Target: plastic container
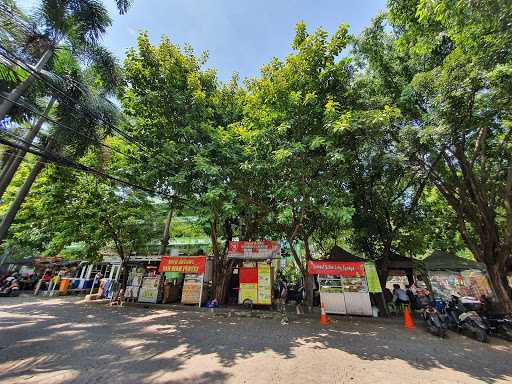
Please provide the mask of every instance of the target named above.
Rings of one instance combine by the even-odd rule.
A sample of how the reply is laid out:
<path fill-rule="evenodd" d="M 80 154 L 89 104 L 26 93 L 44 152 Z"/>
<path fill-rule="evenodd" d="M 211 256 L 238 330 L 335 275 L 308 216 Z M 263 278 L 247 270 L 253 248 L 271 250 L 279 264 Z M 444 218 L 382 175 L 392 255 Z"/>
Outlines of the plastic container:
<path fill-rule="evenodd" d="M 59 293 L 64 295 L 67 294 L 67 291 L 70 285 L 71 281 L 72 280 L 66 279 L 62 279 L 60 282 L 59 289 Z"/>

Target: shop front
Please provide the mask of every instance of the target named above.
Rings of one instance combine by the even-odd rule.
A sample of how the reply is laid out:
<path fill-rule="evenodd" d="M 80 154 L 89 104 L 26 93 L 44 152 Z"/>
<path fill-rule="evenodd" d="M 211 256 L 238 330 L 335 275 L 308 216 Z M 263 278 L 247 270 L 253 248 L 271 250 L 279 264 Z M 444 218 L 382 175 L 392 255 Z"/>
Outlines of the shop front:
<path fill-rule="evenodd" d="M 207 297 L 205 290 L 205 278 L 207 262 L 206 256 L 163 256 L 160 262 L 159 271 L 165 279 L 163 303 L 169 303 L 177 301 L 181 297 L 181 304 L 196 304 L 200 306 L 206 301 Z"/>
<path fill-rule="evenodd" d="M 346 262 L 324 261 L 311 261 L 307 263 L 308 274 L 317 276 L 320 295 L 321 304 L 324 305 L 327 313 L 336 314 L 345 314 L 367 316 L 372 316 L 373 312 L 370 293 L 378 293 L 382 292 L 374 262 Z"/>
<path fill-rule="evenodd" d="M 272 287 L 275 275 L 274 272 L 281 254 L 280 249 L 280 243 L 277 241 L 264 240 L 262 241 L 231 241 L 228 245 L 228 258 L 237 260 L 239 265 L 233 272 L 238 279 L 237 283 L 233 288 L 237 295 L 237 300 L 238 304 L 251 305 L 272 305 Z"/>

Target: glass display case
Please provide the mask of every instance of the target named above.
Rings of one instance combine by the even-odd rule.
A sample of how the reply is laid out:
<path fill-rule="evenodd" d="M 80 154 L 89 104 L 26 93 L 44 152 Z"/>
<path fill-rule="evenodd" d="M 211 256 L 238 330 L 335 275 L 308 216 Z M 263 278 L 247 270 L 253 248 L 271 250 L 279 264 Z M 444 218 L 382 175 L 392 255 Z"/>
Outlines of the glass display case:
<path fill-rule="evenodd" d="M 319 275 L 318 279 L 320 292 L 320 298 L 321 302 L 325 307 L 326 313 L 341 314 L 347 314 L 343 291 L 344 291 L 343 283 L 343 279 L 339 276 Z"/>
<path fill-rule="evenodd" d="M 365 277 L 345 277 L 339 276 L 319 275 L 318 279 L 320 290 L 320 297 L 321 303 L 325 305 L 326 312 L 334 314 L 349 314 L 371 316 L 372 314 L 371 304 L 369 296 L 367 282 Z"/>

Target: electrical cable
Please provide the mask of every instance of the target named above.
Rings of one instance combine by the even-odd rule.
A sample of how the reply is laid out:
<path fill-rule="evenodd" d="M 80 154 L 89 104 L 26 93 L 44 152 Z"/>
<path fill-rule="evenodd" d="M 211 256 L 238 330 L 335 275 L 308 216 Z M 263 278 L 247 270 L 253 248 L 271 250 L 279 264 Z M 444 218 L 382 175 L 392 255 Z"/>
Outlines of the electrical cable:
<path fill-rule="evenodd" d="M 25 148 L 21 145 L 0 137 L 0 143 L 15 149 L 21 150 L 19 149 L 25 150 L 30 153 L 50 161 L 53 164 L 55 164 L 65 168 L 69 168 L 88 173 L 111 180 L 129 187 L 143 191 L 154 195 L 158 195 L 169 198 L 169 196 L 150 188 L 144 187 L 119 178 L 74 161 L 62 156 L 51 153 L 47 151 L 35 150 L 31 148 Z M 5 131 L 0 131 L 0 134 L 5 134 Z M 36 147 L 35 145 L 30 145 Z"/>
<path fill-rule="evenodd" d="M 16 101 L 10 101 L 14 104 L 22 108 L 24 108 L 36 115 L 42 117 L 51 122 L 71 132 L 77 133 L 78 135 L 96 142 L 96 143 L 117 153 L 130 158 L 135 161 L 138 161 L 138 159 L 131 155 L 120 151 L 102 142 L 98 139 L 80 132 L 76 129 L 71 128 L 57 121 L 46 114 L 38 111 L 30 104 L 25 102 L 23 104 Z M 8 98 L 0 94 L 0 99 L 8 100 Z"/>
<path fill-rule="evenodd" d="M 81 106 L 93 117 L 98 120 L 100 120 L 108 126 L 114 131 L 118 133 L 121 137 L 135 145 L 144 152 L 150 151 L 131 135 L 115 126 L 110 122 L 106 121 L 102 116 L 97 116 L 85 105 L 81 102 L 69 96 L 66 92 L 59 88 L 42 76 L 23 60 L 18 58 L 0 43 L 0 47 L 7 55 L 0 53 L 1 55 L 12 63 L 21 67 L 29 72 L 58 93 L 62 95 L 74 104 L 67 104 L 77 110 L 76 106 L 77 104 Z M 168 161 L 172 164 L 173 160 L 163 155 L 162 153 L 154 151 L 153 155 L 149 156 L 157 155 Z M 112 104 L 112 102 L 102 96 L 98 96 L 105 100 L 108 103 Z M 76 85 L 74 86 L 83 93 L 85 91 Z M 15 57 L 14 59 L 10 57 L 9 56 Z M 63 81 L 65 80 L 59 77 Z"/>

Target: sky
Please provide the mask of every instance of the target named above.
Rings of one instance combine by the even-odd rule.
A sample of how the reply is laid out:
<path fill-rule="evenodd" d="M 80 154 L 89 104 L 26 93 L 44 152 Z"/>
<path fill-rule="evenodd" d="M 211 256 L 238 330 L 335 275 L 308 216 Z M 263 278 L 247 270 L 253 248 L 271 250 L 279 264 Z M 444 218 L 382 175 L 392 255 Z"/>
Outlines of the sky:
<path fill-rule="evenodd" d="M 310 32 L 320 26 L 332 34 L 342 22 L 349 24 L 351 33 L 359 33 L 377 13 L 385 8 L 385 0 L 216 0 L 134 0 L 133 5 L 125 15 L 119 15 L 116 10 L 114 0 L 103 0 L 109 10 L 114 22 L 104 37 L 103 43 L 122 61 L 128 48 L 135 46 L 137 34 L 141 31 L 147 31 L 152 42 L 157 43 L 164 34 L 180 46 L 188 42 L 197 54 L 208 50 L 209 58 L 207 66 L 215 68 L 220 80 L 225 81 L 230 79 L 233 72 L 237 72 L 241 78 L 257 76 L 262 65 L 268 63 L 272 57 L 284 58 L 290 51 L 296 22 L 304 20 Z M 18 0 L 18 4 L 27 9 L 39 2 L 36 0 Z"/>

